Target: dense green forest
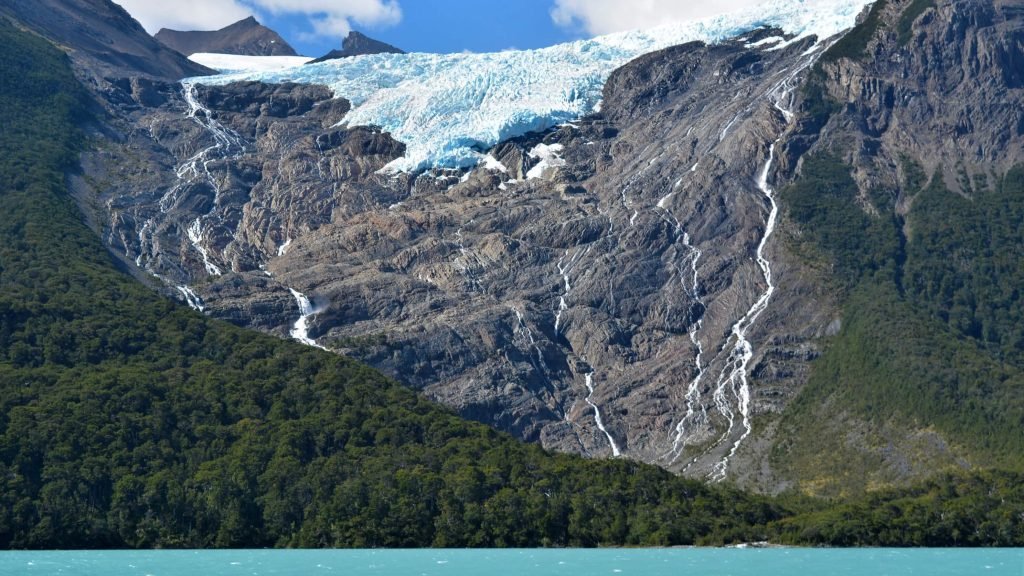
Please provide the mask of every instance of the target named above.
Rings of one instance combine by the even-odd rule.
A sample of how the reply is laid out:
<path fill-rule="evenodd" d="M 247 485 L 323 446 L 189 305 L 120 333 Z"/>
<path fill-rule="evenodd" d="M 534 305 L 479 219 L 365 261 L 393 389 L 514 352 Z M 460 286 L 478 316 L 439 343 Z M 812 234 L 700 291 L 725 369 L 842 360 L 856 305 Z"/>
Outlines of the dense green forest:
<path fill-rule="evenodd" d="M 1019 475 L 946 476 L 917 488 L 840 503 L 793 496 L 773 499 L 675 477 L 660 469 L 627 461 L 593 461 L 548 453 L 441 409 L 365 366 L 337 356 L 214 321 L 159 296 L 118 271 L 66 192 L 65 179 L 85 138 L 79 127 L 90 121 L 88 96 L 77 82 L 66 57 L 44 41 L 0 22 L 0 109 L 6 112 L 0 143 L 0 548 L 354 546 L 557 546 L 710 544 L 770 539 L 813 544 L 1024 544 Z M 1005 347 L 1014 337 L 1000 328 L 991 346 Z M 935 518 L 957 519 L 952 529 Z"/>
<path fill-rule="evenodd" d="M 1024 480 L 1020 474 L 988 471 L 969 475 L 940 475 L 912 488 L 893 489 L 869 494 L 860 498 L 776 522 L 771 527 L 772 541 L 785 544 L 836 546 L 991 546 L 1020 546 L 1024 539 Z"/>
<path fill-rule="evenodd" d="M 1024 281 L 1020 224 L 1024 219 L 1024 169 L 1013 169 L 997 182 L 967 190 L 971 197 L 948 190 L 939 174 L 927 179 L 913 161 L 905 159 L 903 190 L 914 198 L 911 210 L 902 218 L 894 208 L 898 190 L 873 190 L 868 198 L 861 197 L 849 166 L 834 156 L 822 155 L 805 159 L 800 179 L 781 193 L 788 217 L 802 230 L 797 251 L 828 266 L 842 300 L 843 331 L 828 343 L 824 354 L 815 364 L 808 384 L 782 421 L 786 436 L 797 440 L 780 443 L 773 458 L 801 477 L 827 479 L 830 494 L 865 490 L 869 481 L 859 468 L 878 468 L 882 463 L 858 461 L 825 426 L 834 419 L 870 423 L 872 427 L 900 430 L 905 437 L 930 428 L 957 442 L 956 451 L 972 465 L 1017 470 L 1024 468 L 1024 305 L 1019 294 Z"/>

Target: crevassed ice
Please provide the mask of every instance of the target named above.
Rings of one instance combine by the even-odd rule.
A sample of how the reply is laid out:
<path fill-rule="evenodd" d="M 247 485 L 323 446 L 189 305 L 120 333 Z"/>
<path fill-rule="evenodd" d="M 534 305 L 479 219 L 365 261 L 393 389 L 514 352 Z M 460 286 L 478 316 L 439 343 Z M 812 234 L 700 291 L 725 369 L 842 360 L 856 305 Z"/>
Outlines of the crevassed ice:
<path fill-rule="evenodd" d="M 355 57 L 275 71 L 253 71 L 185 80 L 215 85 L 241 80 L 324 84 L 354 105 L 344 122 L 351 126 L 378 126 L 406 145 L 406 156 L 390 163 L 384 170 L 413 172 L 433 167 L 456 168 L 473 166 L 483 161 L 482 151 L 505 139 L 564 123 L 593 112 L 600 101 L 603 85 L 614 69 L 643 54 L 693 40 L 716 43 L 763 26 L 775 26 L 799 37 L 814 35 L 823 40 L 851 27 L 869 0 L 769 0 L 757 8 L 694 21 L 670 24 L 654 29 L 613 34 L 536 50 L 454 54 L 385 54 Z"/>

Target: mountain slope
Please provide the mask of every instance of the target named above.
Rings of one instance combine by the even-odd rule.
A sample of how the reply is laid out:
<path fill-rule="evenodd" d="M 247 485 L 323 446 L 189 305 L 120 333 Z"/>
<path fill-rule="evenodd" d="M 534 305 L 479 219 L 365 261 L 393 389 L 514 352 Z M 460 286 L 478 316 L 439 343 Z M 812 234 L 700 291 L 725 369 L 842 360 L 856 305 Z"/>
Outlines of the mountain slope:
<path fill-rule="evenodd" d="M 108 77 L 121 78 L 131 75 L 174 81 L 186 77 L 204 75 L 212 72 L 157 42 L 121 7 L 107 0 L 5 0 L 0 6 L 0 15 L 6 15 L 20 25 L 41 35 L 67 51 L 80 70 L 86 72 L 98 83 Z"/>
<path fill-rule="evenodd" d="M 116 270 L 104 248 L 82 221 L 66 188 L 66 177 L 85 141 L 79 129 L 90 97 L 78 83 L 65 56 L 44 41 L 0 22 L 0 106 L 11 114 L 0 136 L 0 395 L 0 548 L 341 546 L 681 544 L 703 539 L 763 538 L 765 530 L 753 526 L 781 516 L 785 509 L 764 499 L 672 477 L 661 470 L 626 461 L 596 462 L 549 454 L 477 424 L 468 423 L 351 360 L 214 321 L 164 299 Z"/>
<path fill-rule="evenodd" d="M 479 425 L 465 423 L 361 365 L 311 348 L 230 327 L 163 300 L 118 272 L 75 208 L 66 180 L 84 143 L 96 148 L 85 160 L 120 153 L 114 142 L 80 139 L 90 96 L 77 82 L 67 59 L 46 43 L 0 22 L 0 108 L 11 113 L 0 139 L 0 411 L 0 547 L 266 546 L 517 545 L 667 544 L 764 539 L 835 545 L 1022 545 L 1021 474 L 995 472 L 940 476 L 916 487 L 878 493 L 837 506 L 804 499 L 784 503 L 673 477 L 662 471 L 629 461 L 590 461 L 548 454 Z M 848 225 L 863 249 L 852 262 L 840 228 L 814 230 L 816 202 L 847 198 L 858 185 L 841 163 L 823 153 L 808 158 L 794 187 L 779 192 L 794 226 L 801 223 L 808 246 L 792 248 L 799 257 L 827 261 L 841 270 L 837 281 L 859 283 L 858 267 L 879 263 L 873 276 L 884 294 L 894 283 L 887 241 L 872 242 L 889 229 L 881 213 L 855 212 Z M 261 135 L 267 118 L 290 117 L 303 131 L 319 119 L 308 110 L 327 105 L 326 116 L 344 110 L 315 87 L 250 85 L 204 93 L 207 100 L 238 115 L 233 120 Z M 348 128 L 318 143 L 345 149 L 352 171 L 402 151 L 382 133 Z M 640 101 L 668 103 L 679 76 L 655 75 L 652 82 L 631 83 L 655 68 L 625 69 L 609 91 L 628 90 Z M 1012 171 L 993 198 L 974 193 L 981 217 L 953 237 L 969 237 L 992 205 L 1012 210 L 1021 178 Z M 901 304 L 856 299 L 848 284 L 833 284 L 843 295 L 849 327 L 859 308 L 874 304 L 891 314 L 893 324 L 908 323 Z M 898 335 L 863 329 L 841 332 L 825 357 L 845 338 L 859 351 L 876 340 L 886 348 Z M 823 381 L 811 378 L 796 412 L 830 416 L 831 405 L 814 398 Z M 708 48 L 690 45 L 651 56 L 647 64 L 667 60 L 679 65 Z M 984 439 L 1006 441 L 994 454 L 1012 455 L 1015 438 L 998 423 Z M 929 231 L 931 209 L 906 213 L 919 230 Z M 607 110 L 614 121 L 644 111 L 631 105 Z M 794 263 L 771 251 L 773 271 L 793 270 Z M 944 353 L 912 351 L 920 362 L 943 361 Z M 868 349 L 862 365 L 876 371 L 880 355 Z M 151 129 L 169 144 L 175 134 L 165 126 Z M 930 346 L 937 341 L 925 330 L 911 332 Z M 923 381 L 910 372 L 892 372 L 915 385 Z M 864 204 L 838 204 L 844 217 Z M 815 366 L 848 365 L 842 356 Z M 864 215 L 876 218 L 858 235 Z M 1013 388 L 988 386 L 1017 398 Z M 927 189 L 947 201 L 937 183 Z M 850 431 L 824 430 L 846 440 Z"/>
<path fill-rule="evenodd" d="M 432 158 L 492 158 L 468 171 L 381 172 L 412 153 L 396 134 L 359 126 L 347 101 L 289 83 L 269 87 L 222 77 L 212 86 L 185 86 L 186 102 L 140 110 L 136 124 L 150 129 L 132 132 L 118 158 L 154 153 L 154 161 L 180 171 L 136 170 L 101 191 L 100 202 L 110 208 L 108 238 L 117 253 L 197 296 L 209 314 L 357 356 L 470 417 L 553 448 L 597 457 L 623 454 L 706 478 L 757 468 L 734 464 L 733 448 L 747 442 L 751 417 L 781 411 L 801 385 L 815 342 L 834 320 L 827 294 L 779 254 L 767 252 L 779 289 L 767 296 L 787 310 L 802 302 L 799 315 L 764 312 L 766 270 L 755 259 L 771 213 L 766 176 L 772 142 L 788 129 L 788 97 L 818 50 L 814 22 L 841 29 L 832 13 L 800 17 L 802 39 L 768 27 L 738 34 L 746 20 L 610 37 L 535 52 L 489 55 L 383 55 L 292 69 L 293 79 L 353 88 L 353 104 L 378 115 L 405 102 L 397 122 L 408 128 L 421 154 L 426 142 L 440 142 Z M 602 100 L 602 111 L 544 133 L 526 134 L 488 149 L 486 138 L 501 139 L 501 117 L 511 117 L 510 131 L 563 119 Z M 613 72 L 617 64 L 651 47 L 669 45 L 683 34 L 710 38 L 716 45 L 693 42 L 644 56 Z M 390 91 L 388 80 L 407 72 L 415 76 Z M 486 114 L 473 111 L 474 95 L 490 103 Z M 559 66 L 575 64 L 572 75 L 555 76 Z M 755 367 L 765 386 L 749 388 Z M 385 84 L 376 95 L 364 87 Z M 850 23 L 856 12 L 845 2 Z"/>
<path fill-rule="evenodd" d="M 187 56 L 197 53 L 209 53 L 260 56 L 296 56 L 294 49 L 276 32 L 260 24 L 255 18 L 250 17 L 215 31 L 179 31 L 163 28 L 154 35 L 156 40 L 178 52 Z"/>
<path fill-rule="evenodd" d="M 1011 3 L 917 1 L 876 3 L 874 27 L 823 59 L 805 93 L 805 135 L 792 141 L 791 151 L 803 154 L 795 183 L 781 193 L 793 226 L 792 243 L 809 260 L 823 261 L 832 267 L 842 300 L 844 327 L 814 368 L 807 387 L 784 422 L 774 461 L 805 478 L 807 486 L 827 492 L 854 491 L 951 466 L 1024 467 L 1024 342 L 1020 335 L 1021 303 L 1018 292 L 1024 273 L 1020 263 L 1024 160 L 1024 91 L 1018 77 L 1024 26 L 1021 11 Z"/>
<path fill-rule="evenodd" d="M 208 85 L 162 86 L 165 102 L 125 106 L 123 140 L 86 156 L 108 243 L 125 261 L 147 270 L 207 314 L 358 357 L 470 417 L 550 448 L 595 457 L 624 455 L 702 479 L 729 479 L 770 493 L 792 488 L 835 496 L 906 483 L 946 470 L 1021 467 L 1020 319 L 1018 206 L 1021 152 L 1020 13 L 1005 3 L 880 1 L 849 34 L 831 41 L 773 28 L 738 29 L 745 19 L 681 26 L 707 40 L 656 50 L 681 38 L 665 30 L 631 33 L 533 52 L 490 55 L 382 55 L 325 63 L 283 73 L 224 76 Z M 835 2 L 847 11 L 813 13 L 798 22 L 852 23 L 855 3 Z M 787 21 L 806 7 L 799 4 L 769 17 Z"/>

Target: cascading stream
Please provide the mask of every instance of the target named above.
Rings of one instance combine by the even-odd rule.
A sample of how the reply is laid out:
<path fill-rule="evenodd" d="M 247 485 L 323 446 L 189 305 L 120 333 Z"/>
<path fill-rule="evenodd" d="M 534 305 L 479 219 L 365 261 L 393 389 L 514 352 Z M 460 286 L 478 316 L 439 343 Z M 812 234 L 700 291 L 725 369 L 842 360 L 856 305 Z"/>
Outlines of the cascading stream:
<path fill-rule="evenodd" d="M 206 245 L 207 220 L 215 217 L 221 201 L 220 185 L 210 169 L 211 163 L 221 159 L 237 158 L 246 151 L 244 140 L 238 135 L 213 118 L 212 112 L 200 103 L 194 81 L 182 81 L 182 95 L 188 107 L 185 116 L 203 128 L 213 138 L 213 143 L 197 152 L 184 161 L 175 171 L 179 182 L 160 197 L 159 206 L 160 214 L 168 214 L 178 200 L 180 193 L 198 180 L 205 181 L 214 192 L 213 206 L 207 214 L 198 216 L 191 221 L 186 231 L 187 238 L 195 251 L 201 256 L 205 272 L 212 276 L 220 276 L 224 272 L 214 261 L 210 250 Z M 135 259 L 137 265 L 145 266 L 143 255 L 147 245 L 153 245 L 157 231 L 153 218 L 149 218 L 139 230 L 140 253 Z"/>
<path fill-rule="evenodd" d="M 700 384 L 706 372 L 706 367 L 702 364 L 703 348 L 698 334 L 703 326 L 703 318 L 696 320 L 694 325 L 689 331 L 689 337 L 697 352 L 695 359 L 696 374 L 687 387 L 686 397 L 687 410 L 686 414 L 675 427 L 675 432 L 670 451 L 664 457 L 670 457 L 669 465 L 675 463 L 682 454 L 684 449 L 687 429 L 685 425 L 696 417 L 696 407 L 699 401 L 700 391 Z M 689 257 L 692 274 L 692 280 L 690 288 L 690 297 L 698 304 L 703 306 L 700 294 L 698 263 L 703 253 L 692 244 L 688 233 L 684 233 L 683 238 L 684 245 L 690 249 Z"/>
<path fill-rule="evenodd" d="M 779 210 L 774 190 L 767 182 L 775 160 L 776 145 L 783 138 L 781 134 L 768 144 L 768 158 L 757 174 L 756 187 L 765 198 L 769 209 L 763 234 L 756 248 L 755 261 L 764 280 L 764 289 L 754 303 L 732 327 L 726 344 L 711 361 L 703 363 L 704 350 L 696 334 L 704 320 L 697 322 L 696 328 L 690 331 L 690 338 L 697 350 L 697 374 L 688 385 L 685 397 L 686 413 L 675 426 L 671 446 L 663 457 L 672 464 L 682 457 L 688 446 L 699 446 L 714 429 L 701 397 L 701 388 L 713 368 L 721 362 L 710 400 L 714 411 L 724 421 L 722 433 L 701 451 L 690 459 L 682 470 L 686 470 L 702 459 L 720 450 L 725 454 L 710 468 L 708 476 L 712 481 L 720 481 L 726 478 L 731 460 L 752 431 L 751 413 L 751 390 L 749 378 L 749 365 L 754 355 L 754 348 L 749 338 L 752 327 L 767 308 L 776 289 L 773 279 L 771 263 L 765 255 L 765 250 L 775 231 Z M 791 71 L 765 94 L 775 110 L 780 113 L 787 128 L 796 116 L 788 107 L 794 78 L 812 65 L 822 50 L 808 56 L 802 64 Z M 699 254 L 691 258 L 693 274 L 693 299 L 696 295 L 698 278 L 696 265 Z M 690 245 L 689 237 L 684 237 L 684 244 Z"/>
<path fill-rule="evenodd" d="M 603 423 L 602 416 L 599 408 L 592 400 L 594 393 L 593 376 L 593 372 L 590 372 L 585 375 L 585 384 L 588 391 L 588 395 L 585 400 L 590 407 L 593 408 L 596 425 L 601 432 L 605 435 L 610 445 L 614 457 L 619 457 L 621 453 L 614 439 L 605 427 Z"/>
<path fill-rule="evenodd" d="M 308 297 L 294 289 L 288 288 L 298 304 L 300 312 L 300 316 L 294 324 L 290 332 L 290 336 L 294 339 L 306 345 L 318 348 L 322 350 L 328 350 L 323 346 L 319 345 L 315 340 L 309 337 L 309 319 L 316 315 L 317 311 L 312 304 Z"/>

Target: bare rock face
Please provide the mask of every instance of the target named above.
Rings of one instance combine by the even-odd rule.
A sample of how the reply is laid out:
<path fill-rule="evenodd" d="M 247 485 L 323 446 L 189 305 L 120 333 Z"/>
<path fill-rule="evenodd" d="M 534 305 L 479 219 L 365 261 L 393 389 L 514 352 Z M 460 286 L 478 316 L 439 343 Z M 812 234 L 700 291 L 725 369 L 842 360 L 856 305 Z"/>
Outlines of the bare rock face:
<path fill-rule="evenodd" d="M 163 28 L 154 35 L 159 42 L 184 55 L 191 55 L 197 53 L 212 53 L 259 56 L 297 56 L 295 50 L 276 32 L 262 25 L 252 16 L 216 31 L 180 31 Z"/>
<path fill-rule="evenodd" d="M 603 112 L 549 132 L 506 141 L 490 151 L 502 167 L 391 176 L 378 170 L 404 153 L 404 145 L 372 127 L 335 128 L 349 107 L 320 87 L 242 83 L 221 87 L 189 86 L 162 105 L 134 108 L 132 124 L 147 128 L 130 134 L 117 155 L 148 157 L 124 187 L 108 190 L 109 243 L 126 258 L 158 276 L 209 314 L 274 333 L 294 336 L 303 315 L 304 337 L 334 351 L 359 357 L 461 413 L 557 450 L 597 456 L 625 455 L 698 476 L 725 477 L 742 459 L 754 418 L 780 411 L 799 388 L 817 338 L 835 318 L 828 299 L 771 234 L 777 213 L 772 202 L 773 145 L 790 127 L 789 105 L 810 57 L 811 39 L 772 52 L 746 49 L 747 40 L 710 47 L 696 42 L 645 56 L 617 71 L 606 85 Z M 545 170 L 537 169 L 539 144 L 556 155 Z M 312 315 L 303 314 L 300 296 L 308 297 Z M 751 37 L 778 35 L 765 29 Z"/>
<path fill-rule="evenodd" d="M 917 13 L 908 12 L 909 2 L 893 2 L 886 6 L 882 16 L 884 24 L 867 45 L 864 58 L 842 58 L 825 64 L 825 86 L 830 97 L 845 104 L 822 136 L 814 132 L 815 150 L 835 150 L 861 171 L 858 181 L 865 188 L 873 183 L 899 190 L 901 177 L 893 168 L 903 156 L 915 160 L 929 176 L 939 169 L 949 190 L 970 194 L 975 182 L 994 182 L 1011 167 L 1024 161 L 1024 109 L 1021 104 L 1024 74 L 1024 12 L 1018 3 L 957 0 L 937 3 Z M 908 191 L 908 198 L 918 191 Z"/>
<path fill-rule="evenodd" d="M 867 59 L 829 58 L 812 79 L 842 108 L 823 118 L 809 112 L 805 88 L 824 46 L 812 38 L 774 47 L 757 42 L 781 33 L 765 29 L 713 47 L 695 42 L 644 56 L 616 71 L 606 84 L 602 112 L 547 132 L 514 138 L 487 151 L 498 162 L 470 170 L 384 175 L 380 168 L 404 154 L 404 145 L 373 127 L 340 127 L 349 104 L 321 87 L 244 83 L 221 87 L 125 84 L 107 95 L 123 117 L 122 139 L 90 160 L 108 218 L 106 237 L 111 248 L 211 315 L 357 357 L 464 414 L 555 450 L 601 457 L 622 455 L 702 478 L 727 479 L 769 491 L 785 487 L 767 457 L 777 439 L 775 422 L 803 385 L 822 338 L 842 325 L 823 270 L 812 268 L 789 251 L 801 231 L 781 217 L 774 190 L 799 170 L 803 155 L 829 149 L 851 163 L 862 186 L 897 182 L 900 153 L 968 176 L 1021 161 L 1020 16 L 1010 4 L 963 1 L 926 8 L 905 28 L 900 23 L 908 2 L 889 2 L 884 25 L 866 43 Z"/>

